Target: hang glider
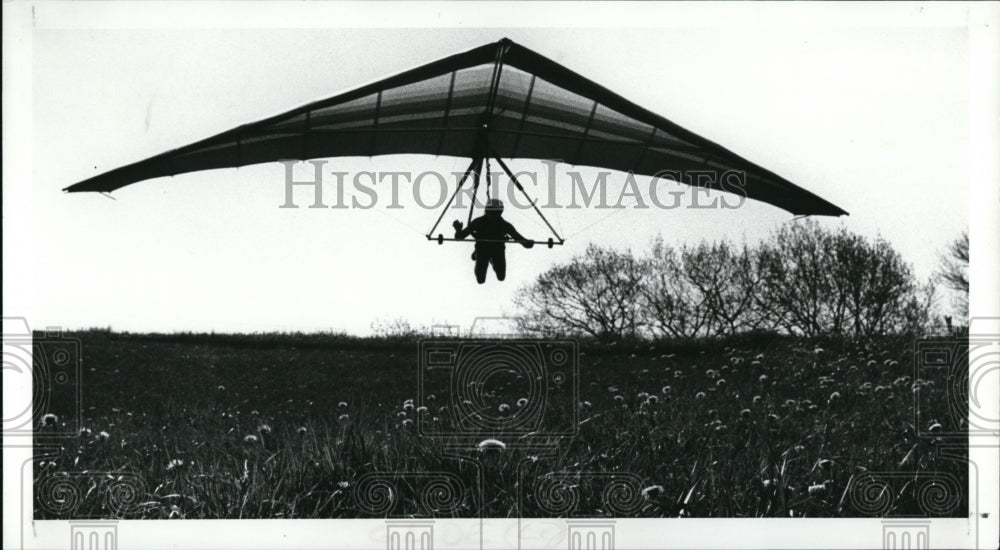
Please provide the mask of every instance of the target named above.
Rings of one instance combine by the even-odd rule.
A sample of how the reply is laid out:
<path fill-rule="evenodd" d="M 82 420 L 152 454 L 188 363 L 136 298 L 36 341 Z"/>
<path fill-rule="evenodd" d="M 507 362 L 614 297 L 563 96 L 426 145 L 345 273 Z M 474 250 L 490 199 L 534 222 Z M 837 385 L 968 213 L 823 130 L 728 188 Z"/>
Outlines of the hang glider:
<path fill-rule="evenodd" d="M 668 170 L 683 173 L 697 170 L 742 171 L 745 175 L 745 196 L 774 205 L 796 215 L 844 215 L 848 212 L 773 173 L 641 107 L 557 63 L 505 38 L 407 71 L 365 86 L 267 118 L 90 178 L 63 190 L 69 192 L 109 192 L 139 181 L 197 171 L 296 159 L 403 154 L 445 155 L 472 159 L 468 172 L 477 181 L 483 159 L 500 158 L 556 160 L 571 164 L 654 176 Z"/>

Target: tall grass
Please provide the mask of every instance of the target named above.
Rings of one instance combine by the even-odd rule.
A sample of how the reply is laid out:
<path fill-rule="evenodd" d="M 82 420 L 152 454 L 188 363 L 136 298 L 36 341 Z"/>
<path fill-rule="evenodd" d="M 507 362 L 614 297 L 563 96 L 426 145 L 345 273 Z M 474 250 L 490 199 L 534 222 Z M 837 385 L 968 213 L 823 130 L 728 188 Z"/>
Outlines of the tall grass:
<path fill-rule="evenodd" d="M 579 434 L 560 441 L 555 454 L 489 450 L 485 476 L 473 463 L 452 458 L 440 442 L 420 437 L 414 424 L 417 383 L 417 342 L 403 339 L 361 339 L 338 335 L 274 334 L 249 335 L 140 335 L 92 331 L 68 335 L 83 341 L 83 434 L 62 443 L 59 454 L 36 462 L 36 483 L 68 475 L 134 476 L 143 482 L 127 518 L 368 518 L 354 495 L 358 482 L 371 472 L 448 472 L 465 486 L 449 516 L 551 516 L 533 497 L 537 482 L 552 472 L 612 472 L 632 474 L 645 490 L 637 515 L 659 517 L 858 516 L 846 492 L 852 479 L 867 472 L 945 473 L 967 480 L 964 464 L 938 456 L 934 441 L 918 437 L 913 415 L 914 387 L 943 381 L 915 381 L 910 341 L 889 338 L 862 343 L 831 339 L 821 342 L 765 335 L 712 342 L 585 343 L 580 357 Z M 36 518 L 101 517 L 109 514 L 107 499 L 83 487 L 77 506 L 62 512 L 42 501 L 52 496 L 36 489 Z M 914 486 L 902 487 L 893 505 L 892 513 L 921 513 Z M 941 396 L 930 402 L 923 418 L 950 414 Z M 403 504 L 393 514 L 419 515 L 419 505 Z M 951 513 L 964 515 L 964 504 Z M 601 498 L 583 494 L 588 503 Z"/>

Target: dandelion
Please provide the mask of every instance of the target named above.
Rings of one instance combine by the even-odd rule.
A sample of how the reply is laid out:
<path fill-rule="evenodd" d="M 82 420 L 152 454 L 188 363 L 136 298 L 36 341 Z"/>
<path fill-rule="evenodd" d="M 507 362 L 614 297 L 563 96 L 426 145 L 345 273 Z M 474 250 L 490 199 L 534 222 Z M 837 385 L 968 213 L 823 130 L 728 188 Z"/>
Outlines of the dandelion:
<path fill-rule="evenodd" d="M 523 397 L 517 400 L 516 404 L 520 409 L 528 404 L 528 399 Z"/>
<path fill-rule="evenodd" d="M 493 438 L 489 438 L 482 441 L 478 443 L 477 447 L 479 451 L 484 451 L 490 448 L 496 448 L 502 450 L 506 449 L 506 445 L 501 441 Z"/>
<path fill-rule="evenodd" d="M 298 434 L 303 435 L 307 433 L 307 428 L 303 426 L 298 428 L 297 431 Z"/>
<path fill-rule="evenodd" d="M 180 459 L 174 459 L 170 460 L 166 467 L 168 471 L 176 469 L 181 467 L 184 465 L 184 461 Z"/>
<path fill-rule="evenodd" d="M 259 425 L 257 429 L 257 431 L 263 433 L 270 434 L 272 430 L 270 426 L 268 424 L 264 423 L 260 425 Z"/>
<path fill-rule="evenodd" d="M 249 443 L 254 443 L 258 441 L 257 435 L 249 434 L 243 438 L 244 442 Z"/>
<path fill-rule="evenodd" d="M 698 392 L 695 396 L 696 399 L 704 399 L 706 396 L 705 392 Z"/>
<path fill-rule="evenodd" d="M 349 416 L 348 414 L 341 414 L 338 418 L 339 421 L 344 422 L 348 421 L 350 417 Z"/>

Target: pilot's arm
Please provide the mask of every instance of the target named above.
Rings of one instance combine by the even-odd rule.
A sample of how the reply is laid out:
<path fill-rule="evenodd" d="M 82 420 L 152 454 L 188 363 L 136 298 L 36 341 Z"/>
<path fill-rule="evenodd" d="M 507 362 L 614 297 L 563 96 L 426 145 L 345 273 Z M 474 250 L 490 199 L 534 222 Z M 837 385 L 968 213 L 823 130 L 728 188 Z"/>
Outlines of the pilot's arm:
<path fill-rule="evenodd" d="M 463 240 L 472 233 L 479 218 L 470 222 L 468 227 L 463 228 L 463 224 L 459 221 L 455 220 L 452 225 L 455 230 L 455 239 Z"/>
<path fill-rule="evenodd" d="M 534 244 L 533 240 L 528 239 L 523 236 L 515 229 L 513 225 L 508 222 L 506 229 L 507 234 L 516 242 L 518 242 L 526 248 L 532 248 Z"/>

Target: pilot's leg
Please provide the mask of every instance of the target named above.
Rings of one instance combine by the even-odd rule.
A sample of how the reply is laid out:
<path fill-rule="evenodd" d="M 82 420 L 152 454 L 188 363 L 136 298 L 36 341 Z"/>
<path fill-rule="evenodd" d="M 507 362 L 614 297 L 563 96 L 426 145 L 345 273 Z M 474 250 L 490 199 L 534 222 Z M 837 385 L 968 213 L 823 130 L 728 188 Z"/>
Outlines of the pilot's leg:
<path fill-rule="evenodd" d="M 483 251 L 477 251 L 475 261 L 474 273 L 479 284 L 485 284 L 486 276 L 490 261 L 490 254 L 486 253 Z"/>
<path fill-rule="evenodd" d="M 499 249 L 492 256 L 492 262 L 494 271 L 499 282 L 505 280 L 506 272 L 506 262 L 504 249 Z"/>

